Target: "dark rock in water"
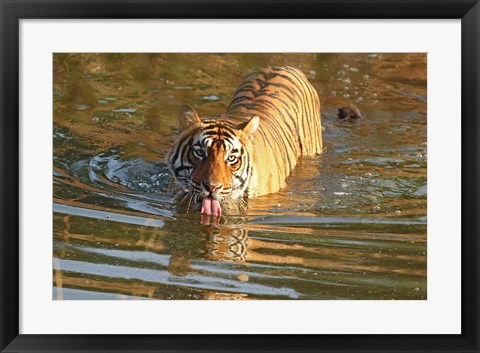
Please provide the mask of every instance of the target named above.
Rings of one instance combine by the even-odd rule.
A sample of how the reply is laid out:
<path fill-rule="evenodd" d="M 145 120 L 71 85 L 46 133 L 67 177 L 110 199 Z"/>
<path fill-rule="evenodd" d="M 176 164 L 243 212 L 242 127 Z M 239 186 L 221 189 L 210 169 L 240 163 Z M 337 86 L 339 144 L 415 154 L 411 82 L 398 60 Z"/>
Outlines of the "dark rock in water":
<path fill-rule="evenodd" d="M 349 118 L 350 119 L 357 119 L 362 118 L 360 111 L 357 107 L 353 105 L 348 105 L 350 106 L 343 107 L 338 109 L 339 113 L 338 114 L 338 118 L 341 119 Z"/>

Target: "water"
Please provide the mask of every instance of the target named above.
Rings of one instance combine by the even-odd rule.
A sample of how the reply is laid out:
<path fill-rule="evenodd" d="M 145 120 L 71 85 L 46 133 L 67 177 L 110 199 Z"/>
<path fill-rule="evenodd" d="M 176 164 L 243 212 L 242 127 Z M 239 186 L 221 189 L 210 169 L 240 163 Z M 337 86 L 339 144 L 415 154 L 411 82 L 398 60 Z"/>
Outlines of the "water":
<path fill-rule="evenodd" d="M 427 257 L 427 196 L 426 55 L 417 54 L 54 54 L 54 163 L 53 178 L 54 202 L 53 299 L 427 299 L 426 261 Z M 263 66 L 285 64 L 300 67 L 320 94 L 325 153 L 317 157 L 303 158 L 289 179 L 286 190 L 251 200 L 247 215 L 222 217 L 220 224 L 202 225 L 199 214 L 176 214 L 172 196 L 168 191 L 169 176 L 164 160 L 177 131 L 177 116 L 181 104 L 195 105 L 202 117 L 224 112 L 236 87 L 245 73 Z M 338 120 L 336 108 L 355 103 L 365 118 L 357 120 Z"/>

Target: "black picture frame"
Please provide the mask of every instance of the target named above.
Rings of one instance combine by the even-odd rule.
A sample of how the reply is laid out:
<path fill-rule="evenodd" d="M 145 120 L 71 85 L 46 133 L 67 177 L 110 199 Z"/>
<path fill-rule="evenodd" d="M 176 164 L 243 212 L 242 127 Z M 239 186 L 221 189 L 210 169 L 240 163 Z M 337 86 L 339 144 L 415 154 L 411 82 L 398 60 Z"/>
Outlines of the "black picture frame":
<path fill-rule="evenodd" d="M 257 0 L 238 1 L 214 0 L 142 0 L 138 1 L 38 0 L 24 1 L 0 0 L 1 22 L 1 33 L 0 158 L 0 223 L 1 227 L 0 248 L 0 348 L 1 352 L 196 352 L 204 351 L 221 352 L 262 352 L 266 351 L 293 352 L 313 351 L 321 352 L 479 352 L 479 282 L 478 199 L 479 116 L 479 62 L 480 6 L 477 0 L 336 0 Z M 29 335 L 19 334 L 19 37 L 19 19 L 71 19 L 86 18 L 95 19 L 136 18 L 141 19 L 164 18 L 290 18 L 305 19 L 309 18 L 432 19 L 461 19 L 462 139 L 462 244 L 461 248 L 462 260 L 462 333 L 458 335 L 208 335 Z"/>

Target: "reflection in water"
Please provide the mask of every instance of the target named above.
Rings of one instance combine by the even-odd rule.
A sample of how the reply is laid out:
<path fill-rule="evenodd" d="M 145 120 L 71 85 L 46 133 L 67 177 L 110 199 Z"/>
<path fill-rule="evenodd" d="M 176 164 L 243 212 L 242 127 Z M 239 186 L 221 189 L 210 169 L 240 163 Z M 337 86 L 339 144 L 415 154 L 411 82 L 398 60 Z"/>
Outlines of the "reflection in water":
<path fill-rule="evenodd" d="M 110 291 L 136 297 L 171 299 L 234 298 L 300 298 L 304 299 L 323 298 L 384 298 L 385 292 L 394 291 L 394 298 L 408 295 L 408 289 L 401 286 L 407 275 L 413 284 L 421 286 L 425 276 L 424 239 L 413 234 L 387 234 L 383 232 L 359 235 L 355 232 L 320 230 L 305 224 L 300 228 L 292 225 L 276 226 L 268 222 L 246 225 L 241 218 L 226 218 L 218 225 L 201 225 L 197 215 L 187 215 L 174 220 L 166 220 L 162 228 L 153 220 L 145 220 L 145 225 L 140 227 L 131 219 L 114 219 L 105 212 L 96 219 L 69 215 L 55 217 L 56 229 L 64 229 L 55 238 L 54 280 L 57 299 L 62 297 L 61 287 L 87 290 Z M 64 209 L 60 211 L 83 215 L 83 210 Z"/>
<path fill-rule="evenodd" d="M 54 221 L 53 298 L 58 299 L 426 299 L 426 57 L 422 54 L 196 54 L 55 54 L 54 59 Z M 319 93 L 322 106 L 326 151 L 322 156 L 302 158 L 289 179 L 287 188 L 277 193 L 251 200 L 247 214 L 222 218 L 218 223 L 195 214 L 176 214 L 173 196 L 167 192 L 169 179 L 164 157 L 176 134 L 176 117 L 180 106 L 185 103 L 194 104 L 204 116 L 224 111 L 237 84 L 246 72 L 271 64 L 300 66 Z M 353 102 L 361 108 L 362 119 L 337 119 L 338 109 Z"/>

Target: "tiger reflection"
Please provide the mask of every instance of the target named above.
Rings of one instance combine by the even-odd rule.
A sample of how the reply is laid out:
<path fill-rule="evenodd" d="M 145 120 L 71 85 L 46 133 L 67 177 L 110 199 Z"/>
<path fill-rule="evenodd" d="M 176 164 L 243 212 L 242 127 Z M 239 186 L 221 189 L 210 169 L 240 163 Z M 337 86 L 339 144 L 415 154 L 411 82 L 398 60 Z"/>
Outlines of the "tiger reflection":
<path fill-rule="evenodd" d="M 247 249 L 249 241 L 248 232 L 246 229 L 237 228 L 233 229 L 220 227 L 211 227 L 205 239 L 204 252 L 203 258 L 207 260 L 218 261 L 232 261 L 241 262 L 246 260 Z M 180 254 L 172 254 L 169 261 L 168 270 L 172 275 L 185 276 L 192 272 L 191 265 L 191 258 L 185 257 Z"/>
<path fill-rule="evenodd" d="M 246 262 L 248 251 L 251 241 L 248 235 L 248 230 L 244 228 L 244 219 L 224 218 L 221 224 L 199 224 L 193 221 L 187 215 L 185 219 L 167 224 L 168 234 L 164 239 L 168 249 L 171 254 L 168 265 L 167 270 L 171 275 L 184 277 L 197 274 L 201 275 L 205 272 L 191 263 L 199 260 L 220 261 L 242 263 Z M 248 299 L 248 294 L 192 288 L 187 285 L 178 290 L 178 286 L 161 285 L 154 293 L 154 299 L 180 299 L 237 300 Z M 248 281 L 248 275 L 239 275 L 238 281 Z M 190 247 L 181 245 L 189 243 Z"/>
<path fill-rule="evenodd" d="M 249 241 L 248 232 L 246 229 L 221 227 L 219 228 L 213 227 L 210 234 L 208 235 L 208 239 L 206 245 L 206 257 L 210 260 L 237 261 L 242 261 L 246 260 L 247 249 Z"/>

